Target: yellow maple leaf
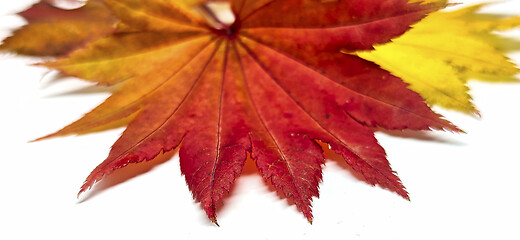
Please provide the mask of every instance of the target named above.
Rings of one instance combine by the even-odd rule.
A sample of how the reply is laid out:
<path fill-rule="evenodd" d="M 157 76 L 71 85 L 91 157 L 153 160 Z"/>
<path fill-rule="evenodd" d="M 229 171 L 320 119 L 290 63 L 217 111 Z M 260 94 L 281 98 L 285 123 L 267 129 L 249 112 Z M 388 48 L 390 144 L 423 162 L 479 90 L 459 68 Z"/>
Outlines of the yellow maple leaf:
<path fill-rule="evenodd" d="M 435 12 L 416 25 L 408 32 L 399 38 L 395 39 L 389 44 L 375 47 L 374 51 L 356 53 L 361 57 L 374 62 L 410 84 L 410 88 L 422 95 L 430 105 L 435 105 L 468 113 L 478 113 L 471 101 L 471 97 L 468 93 L 467 80 L 473 78 L 497 81 L 511 80 L 519 71 L 513 63 L 505 56 L 506 46 L 514 44 L 514 40 L 498 37 L 493 31 L 509 29 L 520 26 L 520 17 L 508 17 L 499 15 L 483 14 L 477 11 L 487 4 L 481 4 L 455 11 L 447 12 Z M 439 2 L 439 0 L 430 0 L 430 2 Z"/>

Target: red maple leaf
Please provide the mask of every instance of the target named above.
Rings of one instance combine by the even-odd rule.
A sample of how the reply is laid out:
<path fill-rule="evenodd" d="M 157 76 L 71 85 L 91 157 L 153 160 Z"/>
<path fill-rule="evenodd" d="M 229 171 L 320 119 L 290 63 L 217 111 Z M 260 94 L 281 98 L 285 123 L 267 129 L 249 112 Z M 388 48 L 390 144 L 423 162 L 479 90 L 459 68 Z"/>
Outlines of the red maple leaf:
<path fill-rule="evenodd" d="M 129 164 L 154 159 L 158 154 L 180 147 L 180 166 L 195 200 L 199 201 L 210 219 L 216 223 L 215 206 L 230 190 L 236 178 L 240 173 L 249 153 L 265 181 L 269 181 L 286 197 L 291 199 L 308 220 L 312 221 L 311 198 L 317 196 L 324 156 L 318 142 L 325 142 L 371 185 L 378 184 L 408 199 L 408 194 L 388 163 L 383 148 L 379 146 L 371 128 L 427 130 L 432 129 L 459 131 L 456 127 L 431 110 L 419 95 L 409 89 L 401 80 L 374 64 L 343 52 L 372 48 L 402 34 L 428 13 L 442 8 L 440 4 L 409 4 L 407 0 L 359 0 L 339 1 L 297 0 L 232 0 L 231 7 L 236 19 L 232 24 L 209 24 L 202 18 L 175 5 L 174 1 L 156 0 L 104 0 L 105 4 L 120 22 L 117 31 L 90 43 L 66 56 L 44 65 L 70 75 L 106 85 L 121 84 L 106 101 L 79 120 L 48 137 L 89 131 L 128 117 L 132 119 L 122 135 L 113 146 L 108 157 L 88 177 L 80 192 L 85 191 L 108 174 Z"/>

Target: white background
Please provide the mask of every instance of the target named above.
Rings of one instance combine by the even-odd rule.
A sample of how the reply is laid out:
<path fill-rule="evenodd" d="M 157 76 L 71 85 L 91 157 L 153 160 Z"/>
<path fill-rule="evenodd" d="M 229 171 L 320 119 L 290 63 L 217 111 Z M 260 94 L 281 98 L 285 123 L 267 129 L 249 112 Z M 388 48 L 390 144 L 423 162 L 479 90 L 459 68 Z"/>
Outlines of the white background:
<path fill-rule="evenodd" d="M 410 203 L 391 192 L 364 183 L 353 176 L 341 160 L 331 160 L 326 163 L 323 182 L 320 186 L 321 197 L 314 201 L 314 224 L 310 225 L 298 211 L 266 186 L 252 164 L 248 163 L 232 192 L 218 212 L 220 227 L 216 227 L 208 220 L 198 204 L 194 203 L 179 169 L 178 157 L 128 167 L 115 173 L 78 200 L 76 194 L 85 177 L 105 158 L 112 143 L 118 138 L 122 129 L 84 136 L 59 138 L 33 143 L 28 141 L 59 129 L 79 117 L 104 100 L 109 93 L 74 78 L 61 81 L 52 80 L 53 73 L 43 68 L 28 66 L 38 60 L 1 53 L 0 58 L 0 150 L 0 239 L 200 239 L 204 237 L 214 239 L 381 239 L 520 239 L 519 153 L 520 119 L 520 83 L 495 84 L 470 81 L 471 93 L 483 118 L 478 118 L 440 109 L 435 109 L 468 133 L 456 134 L 440 132 L 409 134 L 397 137 L 377 132 L 377 137 L 388 153 L 388 158 L 410 192 Z M 9 34 L 9 29 L 24 24 L 22 20 L 9 14 L 22 10 L 34 1 L 0 1 L 0 40 Z M 490 12 L 520 14 L 520 1 L 512 0 L 486 9 Z M 519 30 L 507 33 L 520 40 Z M 509 55 L 520 64 L 520 53 Z"/>

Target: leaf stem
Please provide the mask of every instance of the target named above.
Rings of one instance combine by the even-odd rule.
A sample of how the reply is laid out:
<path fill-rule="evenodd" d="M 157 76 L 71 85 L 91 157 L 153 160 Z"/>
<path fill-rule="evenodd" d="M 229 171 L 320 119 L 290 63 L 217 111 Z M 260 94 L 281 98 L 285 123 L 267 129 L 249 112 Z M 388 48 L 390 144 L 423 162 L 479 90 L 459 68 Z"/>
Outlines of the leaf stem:
<path fill-rule="evenodd" d="M 199 9 L 204 18 L 205 18 L 212 27 L 218 30 L 220 30 L 228 28 L 228 25 L 222 22 L 218 17 L 212 8 L 208 6 L 208 3 L 202 3 L 204 4 L 200 4 Z"/>

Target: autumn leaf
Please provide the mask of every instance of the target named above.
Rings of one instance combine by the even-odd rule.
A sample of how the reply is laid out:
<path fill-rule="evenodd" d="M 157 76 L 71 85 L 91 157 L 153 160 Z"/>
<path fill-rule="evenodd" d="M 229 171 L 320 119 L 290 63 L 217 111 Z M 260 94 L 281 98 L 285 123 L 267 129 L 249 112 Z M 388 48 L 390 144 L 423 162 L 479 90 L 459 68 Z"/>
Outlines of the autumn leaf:
<path fill-rule="evenodd" d="M 0 46 L 0 50 L 6 50 L 25 55 L 44 56 L 56 56 L 65 54 L 75 49 L 82 47 L 87 43 L 109 34 L 113 31 L 117 20 L 105 6 L 101 0 L 90 0 L 83 6 L 77 9 L 68 10 L 55 7 L 52 0 L 43 0 L 25 11 L 18 13 L 29 23 L 20 29 L 15 31 L 12 37 L 6 38 Z"/>
<path fill-rule="evenodd" d="M 215 205 L 231 188 L 249 154 L 255 162 L 264 180 L 269 182 L 286 197 L 291 199 L 308 220 L 312 222 L 311 197 L 317 197 L 324 157 L 319 142 L 325 142 L 371 185 L 377 184 L 408 199 L 408 194 L 388 163 L 385 153 L 374 137 L 373 128 L 425 130 L 433 129 L 459 131 L 456 127 L 431 110 L 419 95 L 409 89 L 403 81 L 372 63 L 353 55 L 343 54 L 340 50 L 351 52 L 372 49 L 373 45 L 382 44 L 402 34 L 427 14 L 442 8 L 444 4 L 411 4 L 406 0 L 353 0 L 345 1 L 263 0 L 259 1 L 233 0 L 230 4 L 236 20 L 231 24 L 209 24 L 205 18 L 215 16 L 209 12 L 203 16 L 167 0 L 104 0 L 105 4 L 119 21 L 118 29 L 55 61 L 47 62 L 41 65 L 102 85 L 118 85 L 116 90 L 107 100 L 77 121 L 48 137 L 89 132 L 123 119 L 131 119 L 122 135 L 113 145 L 108 157 L 88 176 L 80 192 L 84 192 L 105 176 L 129 164 L 152 160 L 159 154 L 180 147 L 180 166 L 195 200 L 200 202 L 210 219 L 216 223 Z"/>
<path fill-rule="evenodd" d="M 433 13 L 417 24 L 408 32 L 386 45 L 376 46 L 374 51 L 365 51 L 357 53 L 360 57 L 374 62 L 410 84 L 410 88 L 424 97 L 429 104 L 436 105 L 468 113 L 479 113 L 472 104 L 466 83 L 468 79 L 486 79 L 494 81 L 512 80 L 519 71 L 516 67 L 505 55 L 505 50 L 501 46 L 515 45 L 514 39 L 500 38 L 492 32 L 505 30 L 520 26 L 520 18 L 478 13 L 485 3 L 455 11 Z"/>
<path fill-rule="evenodd" d="M 0 45 L 0 50 L 5 50 L 24 55 L 39 56 L 57 56 L 64 55 L 75 49 L 82 47 L 89 42 L 109 34 L 116 29 L 117 18 L 112 13 L 105 5 L 102 0 L 89 0 L 82 6 L 76 9 L 63 9 L 55 6 L 56 3 L 65 2 L 74 5 L 78 5 L 83 3 L 83 1 L 77 0 L 42 0 L 32 6 L 28 9 L 18 14 L 27 21 L 27 25 L 14 32 L 13 36 L 4 40 L 2 45 Z M 185 9 L 194 9 L 208 1 L 206 0 L 177 0 L 176 2 Z"/>

